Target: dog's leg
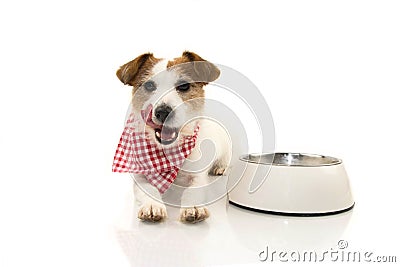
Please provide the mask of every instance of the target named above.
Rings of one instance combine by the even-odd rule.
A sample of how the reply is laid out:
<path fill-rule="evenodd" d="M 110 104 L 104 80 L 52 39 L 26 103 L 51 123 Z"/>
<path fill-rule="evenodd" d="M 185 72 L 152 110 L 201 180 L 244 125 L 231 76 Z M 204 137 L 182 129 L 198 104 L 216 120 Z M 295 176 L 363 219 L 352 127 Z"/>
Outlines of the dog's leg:
<path fill-rule="evenodd" d="M 203 221 L 209 217 L 209 213 L 208 209 L 204 205 L 205 196 L 206 192 L 206 189 L 203 190 L 199 189 L 195 193 L 188 188 L 183 192 L 181 200 L 181 206 L 182 206 L 180 214 L 180 221 L 187 223 L 195 223 Z M 193 177 L 190 178 L 192 181 L 191 187 L 198 187 L 202 186 L 207 185 L 209 181 L 207 173 L 197 174 Z"/>
<path fill-rule="evenodd" d="M 135 197 L 138 204 L 139 205 L 138 218 L 144 221 L 157 222 L 161 221 L 167 217 L 166 206 L 161 202 L 161 198 L 160 194 L 157 189 L 148 182 L 144 176 L 140 175 L 135 175 L 134 192 Z M 156 196 L 157 200 L 148 195 Z"/>

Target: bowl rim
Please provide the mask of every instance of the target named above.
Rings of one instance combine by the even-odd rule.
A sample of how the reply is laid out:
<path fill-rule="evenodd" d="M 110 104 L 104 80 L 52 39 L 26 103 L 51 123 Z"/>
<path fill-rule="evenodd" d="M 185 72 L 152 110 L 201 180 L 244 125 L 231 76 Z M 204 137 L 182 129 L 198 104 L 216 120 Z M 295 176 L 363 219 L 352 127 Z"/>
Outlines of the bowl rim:
<path fill-rule="evenodd" d="M 273 153 L 254 153 L 244 154 L 239 157 L 239 160 L 249 163 L 264 165 L 278 166 L 289 167 L 317 167 L 332 166 L 342 164 L 342 160 L 338 158 L 330 156 L 328 156 L 317 154 L 310 153 L 292 152 L 275 152 Z M 321 163 L 313 165 L 301 164 L 295 164 L 275 163 L 272 159 L 272 163 L 268 162 L 263 162 L 259 160 L 250 159 L 251 156 L 261 158 L 262 156 L 273 155 L 273 159 L 275 159 L 276 154 L 298 155 L 315 158 L 326 158 L 330 160 L 332 162 L 326 163 Z"/>

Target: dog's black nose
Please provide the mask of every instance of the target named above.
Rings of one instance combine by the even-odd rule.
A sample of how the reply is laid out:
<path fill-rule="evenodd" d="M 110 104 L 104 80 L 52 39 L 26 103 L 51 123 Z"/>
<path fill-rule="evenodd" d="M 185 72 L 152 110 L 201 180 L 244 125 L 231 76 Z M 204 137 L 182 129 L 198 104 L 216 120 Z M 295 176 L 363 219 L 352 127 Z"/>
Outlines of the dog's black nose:
<path fill-rule="evenodd" d="M 164 123 L 169 114 L 171 113 L 172 109 L 172 108 L 166 105 L 161 105 L 155 109 L 155 114 L 156 118 L 161 122 Z"/>

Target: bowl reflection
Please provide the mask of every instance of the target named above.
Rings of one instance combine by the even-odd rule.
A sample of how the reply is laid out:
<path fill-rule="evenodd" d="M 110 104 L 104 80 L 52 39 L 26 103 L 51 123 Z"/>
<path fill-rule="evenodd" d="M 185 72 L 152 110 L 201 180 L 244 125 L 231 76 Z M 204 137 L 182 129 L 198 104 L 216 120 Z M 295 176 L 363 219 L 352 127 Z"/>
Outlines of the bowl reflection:
<path fill-rule="evenodd" d="M 228 222 L 232 230 L 238 241 L 251 250 L 260 251 L 267 246 L 274 249 L 295 250 L 328 250 L 336 246 L 348 224 L 353 212 L 351 211 L 331 216 L 313 217 L 302 217 L 280 216 L 258 213 L 246 210 L 230 205 L 227 212 Z"/>

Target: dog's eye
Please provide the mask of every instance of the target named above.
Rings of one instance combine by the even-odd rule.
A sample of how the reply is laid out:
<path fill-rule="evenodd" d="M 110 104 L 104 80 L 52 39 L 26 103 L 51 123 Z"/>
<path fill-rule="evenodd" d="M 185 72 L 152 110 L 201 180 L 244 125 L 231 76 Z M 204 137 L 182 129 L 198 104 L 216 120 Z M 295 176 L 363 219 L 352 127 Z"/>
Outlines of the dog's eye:
<path fill-rule="evenodd" d="M 156 84 L 152 81 L 148 81 L 144 83 L 143 86 L 145 89 L 145 90 L 149 91 L 153 91 L 157 89 Z"/>
<path fill-rule="evenodd" d="M 190 87 L 190 83 L 188 83 L 184 82 L 184 83 L 179 84 L 181 85 L 176 86 L 176 89 L 179 91 L 187 91 Z"/>

